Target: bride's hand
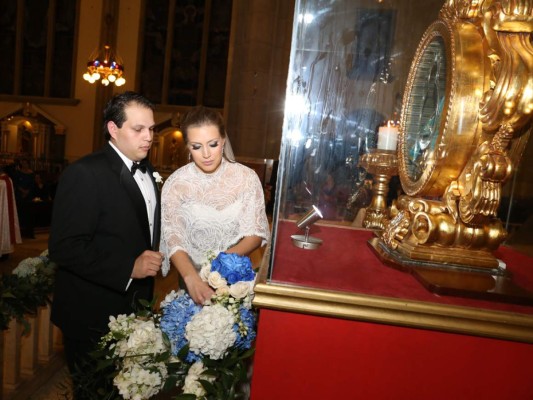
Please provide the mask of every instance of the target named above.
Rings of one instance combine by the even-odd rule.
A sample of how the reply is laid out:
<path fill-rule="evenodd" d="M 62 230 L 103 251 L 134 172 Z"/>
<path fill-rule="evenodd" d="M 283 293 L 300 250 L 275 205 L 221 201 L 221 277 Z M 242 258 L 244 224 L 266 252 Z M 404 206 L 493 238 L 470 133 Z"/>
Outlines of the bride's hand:
<path fill-rule="evenodd" d="M 197 275 L 190 275 L 184 278 L 185 283 L 187 287 L 189 294 L 196 304 L 203 305 L 210 300 L 215 293 L 213 289 Z"/>

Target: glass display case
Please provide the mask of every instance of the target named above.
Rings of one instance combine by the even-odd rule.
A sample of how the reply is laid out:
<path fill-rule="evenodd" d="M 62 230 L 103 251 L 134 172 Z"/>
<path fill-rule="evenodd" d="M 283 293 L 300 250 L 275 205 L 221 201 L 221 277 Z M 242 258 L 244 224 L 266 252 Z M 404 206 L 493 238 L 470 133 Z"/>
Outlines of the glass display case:
<path fill-rule="evenodd" d="M 308 210 L 313 203 L 322 211 L 325 220 L 344 225 L 353 225 L 359 209 L 369 203 L 362 190 L 358 192 L 368 175 L 359 164 L 360 156 L 376 148 L 378 127 L 389 121 L 399 121 L 402 99 L 411 62 L 421 37 L 429 24 L 437 17 L 442 1 L 406 2 L 377 1 L 331 2 L 326 8 L 318 1 L 301 2 L 300 16 L 294 32 L 292 55 L 289 70 L 285 119 L 280 167 L 281 186 L 279 218 L 293 218 Z M 391 192 L 401 189 L 397 185 Z"/>
<path fill-rule="evenodd" d="M 436 20 L 443 5 L 443 0 L 418 0 L 414 1 L 372 0 L 299 0 L 296 4 L 286 98 L 286 105 L 270 246 L 263 263 L 262 278 L 257 286 L 255 303 L 258 307 L 435 330 L 462 333 L 532 343 L 533 339 L 533 301 L 518 302 L 503 298 L 491 300 L 432 294 L 407 271 L 384 264 L 367 244 L 377 231 L 364 228 L 365 214 L 375 195 L 376 175 L 363 165 L 362 159 L 377 148 L 379 127 L 399 124 L 411 63 L 426 29 Z M 407 145 L 412 147 L 413 166 L 429 147 L 435 146 L 437 123 L 434 116 L 442 112 L 446 87 L 444 44 L 438 38 L 429 46 L 418 74 L 419 78 L 426 70 L 428 79 L 420 79 L 419 85 L 426 85 L 425 97 L 416 99 L 420 113 L 410 118 L 411 129 L 418 129 L 420 134 L 407 137 Z M 509 232 L 509 238 L 522 243 L 518 237 L 528 235 L 527 223 L 533 191 L 521 168 L 516 168 L 514 177 L 504 186 L 499 214 Z M 533 292 L 533 276 L 525 267 L 532 265 L 533 258 L 505 244 L 494 252 L 526 291 Z M 403 190 L 399 177 L 392 172 L 383 195 L 386 207 L 391 207 Z M 294 244 L 294 235 L 307 235 L 320 242 L 311 249 Z M 298 222 L 314 207 L 320 211 L 320 218 L 307 227 Z M 414 166 L 408 172 L 413 180 L 421 174 Z M 521 224 L 517 224 L 514 215 L 521 212 Z M 521 150 L 527 155 L 533 151 L 530 146 Z M 529 136 L 529 130 L 521 139 L 522 145 Z"/>

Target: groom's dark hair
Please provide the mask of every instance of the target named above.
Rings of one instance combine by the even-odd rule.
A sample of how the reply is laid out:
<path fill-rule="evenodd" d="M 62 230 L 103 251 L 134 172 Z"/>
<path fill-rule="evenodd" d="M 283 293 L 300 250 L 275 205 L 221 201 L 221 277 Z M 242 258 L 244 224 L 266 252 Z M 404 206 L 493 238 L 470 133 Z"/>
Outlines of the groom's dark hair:
<path fill-rule="evenodd" d="M 125 108 L 132 103 L 135 103 L 139 105 L 155 111 L 155 106 L 148 98 L 138 93 L 131 91 L 126 91 L 126 92 L 116 95 L 107 103 L 103 113 L 103 130 L 106 141 L 109 141 L 111 137 L 108 130 L 107 125 L 110 121 L 114 122 L 117 127 L 121 128 L 126 119 Z"/>

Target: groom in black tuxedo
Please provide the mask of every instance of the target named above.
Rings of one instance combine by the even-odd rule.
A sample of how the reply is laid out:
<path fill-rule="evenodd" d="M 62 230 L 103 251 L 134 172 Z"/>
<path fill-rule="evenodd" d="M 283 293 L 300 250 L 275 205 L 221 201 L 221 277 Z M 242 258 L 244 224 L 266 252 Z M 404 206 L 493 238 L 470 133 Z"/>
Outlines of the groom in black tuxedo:
<path fill-rule="evenodd" d="M 112 98 L 104 110 L 104 133 L 108 142 L 101 150 L 82 158 L 68 167 L 61 176 L 54 203 L 49 245 L 49 257 L 58 264 L 52 308 L 51 320 L 63 332 L 66 358 L 71 371 L 88 359 L 87 355 L 98 341 L 108 330 L 109 316 L 133 313 L 141 299 L 152 300 L 154 279 L 161 266 L 162 254 L 157 251 L 160 234 L 160 195 L 153 177 L 153 169 L 146 158 L 152 144 L 154 124 L 153 105 L 148 99 L 134 92 L 126 92 Z"/>

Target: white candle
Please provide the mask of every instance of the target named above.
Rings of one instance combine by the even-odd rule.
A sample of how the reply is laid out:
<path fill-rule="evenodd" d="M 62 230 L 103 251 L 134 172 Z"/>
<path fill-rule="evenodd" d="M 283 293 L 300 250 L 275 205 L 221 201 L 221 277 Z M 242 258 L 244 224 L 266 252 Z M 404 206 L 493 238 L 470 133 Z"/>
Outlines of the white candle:
<path fill-rule="evenodd" d="M 391 125 L 391 122 L 389 121 L 386 126 L 380 126 L 378 132 L 378 139 L 377 148 L 383 150 L 391 150 L 395 151 L 397 147 L 398 134 L 398 130 L 397 126 Z"/>

